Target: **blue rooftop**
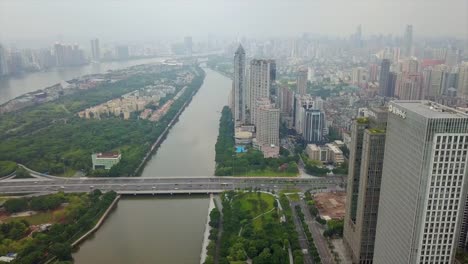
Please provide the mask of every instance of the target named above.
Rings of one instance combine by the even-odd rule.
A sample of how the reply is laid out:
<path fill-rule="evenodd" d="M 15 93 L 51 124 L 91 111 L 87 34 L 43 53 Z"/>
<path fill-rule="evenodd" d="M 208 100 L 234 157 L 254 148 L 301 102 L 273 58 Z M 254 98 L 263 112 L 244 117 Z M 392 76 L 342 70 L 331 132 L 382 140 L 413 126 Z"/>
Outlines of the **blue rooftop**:
<path fill-rule="evenodd" d="M 236 148 L 235 152 L 238 153 L 243 153 L 247 152 L 247 149 L 246 151 L 245 146 L 237 146 L 234 148 Z"/>

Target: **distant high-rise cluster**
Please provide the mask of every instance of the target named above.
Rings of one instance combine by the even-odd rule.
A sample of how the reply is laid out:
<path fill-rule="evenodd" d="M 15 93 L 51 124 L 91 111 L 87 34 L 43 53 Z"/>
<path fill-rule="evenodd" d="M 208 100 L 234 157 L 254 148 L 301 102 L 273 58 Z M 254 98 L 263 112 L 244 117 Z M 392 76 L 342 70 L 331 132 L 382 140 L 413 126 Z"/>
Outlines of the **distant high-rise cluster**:
<path fill-rule="evenodd" d="M 426 43 L 414 43 L 413 25 L 407 25 L 402 37 L 379 49 L 368 61 L 368 67 L 359 66 L 351 68 L 348 74 L 348 83 L 361 89 L 361 94 L 365 94 L 370 97 L 377 95 L 384 97 L 387 101 L 392 99 L 409 100 L 428 100 L 452 106 L 468 107 L 466 68 L 468 58 L 463 58 L 463 49 L 460 44 L 456 45 L 452 43 L 444 46 L 439 43 L 433 46 Z M 355 53 L 361 55 L 363 49 L 354 49 Z M 356 41 L 358 34 L 352 34 L 352 39 Z M 373 45 L 379 45 L 374 42 L 369 42 Z"/>
<path fill-rule="evenodd" d="M 319 97 L 313 97 L 307 94 L 309 68 L 305 67 L 299 67 L 296 72 L 296 91 L 285 85 L 277 85 L 276 81 L 277 69 L 276 61 L 269 59 L 251 59 L 247 67 L 245 50 L 240 44 L 234 54 L 233 78 L 230 104 L 232 110 L 237 132 L 251 131 L 251 125 L 255 128 L 255 138 L 252 145 L 264 152 L 265 158 L 279 155 L 279 133 L 280 123 L 284 123 L 289 128 L 294 128 L 308 143 L 324 143 L 324 139 L 327 133 L 327 124 L 323 107 L 323 100 Z"/>
<path fill-rule="evenodd" d="M 59 66 L 66 66 L 81 65 L 86 63 L 86 59 L 83 50 L 79 48 L 79 46 L 75 44 L 76 45 L 67 45 L 59 43 L 54 44 L 54 52 L 56 60 L 56 65 Z"/>

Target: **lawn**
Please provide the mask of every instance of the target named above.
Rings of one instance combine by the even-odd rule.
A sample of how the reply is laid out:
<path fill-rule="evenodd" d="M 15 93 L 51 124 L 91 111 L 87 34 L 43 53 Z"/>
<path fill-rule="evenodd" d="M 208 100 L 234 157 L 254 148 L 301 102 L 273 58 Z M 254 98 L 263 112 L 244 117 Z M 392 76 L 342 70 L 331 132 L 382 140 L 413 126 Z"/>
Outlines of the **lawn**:
<path fill-rule="evenodd" d="M 46 212 L 40 212 L 36 214 L 30 216 L 18 217 L 10 217 L 4 220 L 6 222 L 10 222 L 15 220 L 19 221 L 22 220 L 26 220 L 29 224 L 33 225 L 37 225 L 56 222 L 58 217 L 57 216 L 61 214 L 59 213 L 65 210 L 64 208 L 60 208 L 60 209 L 52 211 Z"/>
<path fill-rule="evenodd" d="M 300 198 L 298 193 L 295 193 L 287 195 L 290 200 L 294 202 L 298 202 L 300 199 Z"/>
<path fill-rule="evenodd" d="M 241 210 L 244 211 L 249 212 L 252 218 L 259 217 L 253 220 L 253 225 L 257 230 L 261 229 L 263 225 L 263 221 L 267 219 L 271 219 L 274 211 L 270 211 L 274 208 L 273 204 L 275 199 L 272 195 L 265 193 L 242 193 L 241 206 Z M 259 215 L 265 214 L 262 216 Z"/>
<path fill-rule="evenodd" d="M 14 221 L 26 220 L 29 224 L 33 225 L 37 225 L 46 223 L 50 223 L 53 222 L 53 214 L 48 212 L 41 212 L 34 215 L 21 217 L 10 217 L 4 220 L 6 223 Z"/>
<path fill-rule="evenodd" d="M 289 188 L 281 190 L 280 194 L 281 193 L 283 194 L 290 193 L 296 193 L 300 192 L 300 190 L 296 188 L 292 187 Z"/>

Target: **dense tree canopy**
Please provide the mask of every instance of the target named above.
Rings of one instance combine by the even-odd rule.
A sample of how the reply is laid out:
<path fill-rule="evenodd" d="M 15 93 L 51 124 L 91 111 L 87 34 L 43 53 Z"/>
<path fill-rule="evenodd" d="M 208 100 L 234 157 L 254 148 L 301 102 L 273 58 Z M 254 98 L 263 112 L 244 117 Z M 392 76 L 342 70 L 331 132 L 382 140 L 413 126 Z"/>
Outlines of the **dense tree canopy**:
<path fill-rule="evenodd" d="M 121 95 L 153 83 L 162 78 L 170 80 L 175 78 L 176 70 L 166 72 L 158 74 L 141 74 L 113 83 L 107 83 L 96 89 L 81 91 L 71 95 L 65 96 L 55 101 L 28 108 L 16 113 L 11 113 L 0 116 L 0 160 L 11 160 L 25 165 L 34 170 L 51 174 L 62 174 L 69 170 L 75 171 L 80 170 L 90 174 L 92 165 L 91 154 L 97 152 L 119 151 L 123 154 L 121 162 L 110 171 L 96 172 L 96 176 L 123 176 L 132 175 L 150 148 L 151 144 L 158 138 L 184 103 L 188 101 L 201 85 L 205 75 L 201 68 L 197 67 L 191 70 L 197 75 L 181 96 L 176 100 L 167 113 L 157 122 L 152 122 L 135 118 L 123 121 L 120 117 L 110 117 L 99 120 L 95 119 L 81 119 L 75 113 L 89 107 L 102 103 Z M 177 91 L 183 88 L 176 85 Z"/>

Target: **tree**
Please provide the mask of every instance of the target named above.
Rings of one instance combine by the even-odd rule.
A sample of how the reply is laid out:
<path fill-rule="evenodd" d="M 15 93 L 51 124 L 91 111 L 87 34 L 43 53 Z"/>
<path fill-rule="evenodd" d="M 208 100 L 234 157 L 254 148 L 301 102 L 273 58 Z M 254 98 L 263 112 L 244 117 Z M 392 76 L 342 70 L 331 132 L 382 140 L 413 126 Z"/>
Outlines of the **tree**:
<path fill-rule="evenodd" d="M 6 201 L 5 202 L 3 205 L 7 212 L 12 213 L 14 213 L 24 211 L 28 209 L 28 203 L 26 199 L 24 198 L 17 198 L 15 199 L 10 199 Z"/>
<path fill-rule="evenodd" d="M 71 253 L 72 253 L 71 248 L 72 247 L 68 244 L 62 243 L 54 243 L 50 248 L 50 252 L 54 255 L 60 260 L 71 260 L 73 259 Z"/>
<path fill-rule="evenodd" d="M 16 171 L 16 178 L 31 178 L 31 176 L 29 172 L 30 171 L 28 171 L 22 167 L 19 166 Z"/>
<path fill-rule="evenodd" d="M 269 248 L 265 248 L 257 257 L 253 259 L 253 263 L 256 264 L 268 264 L 272 263 L 272 256 Z"/>

